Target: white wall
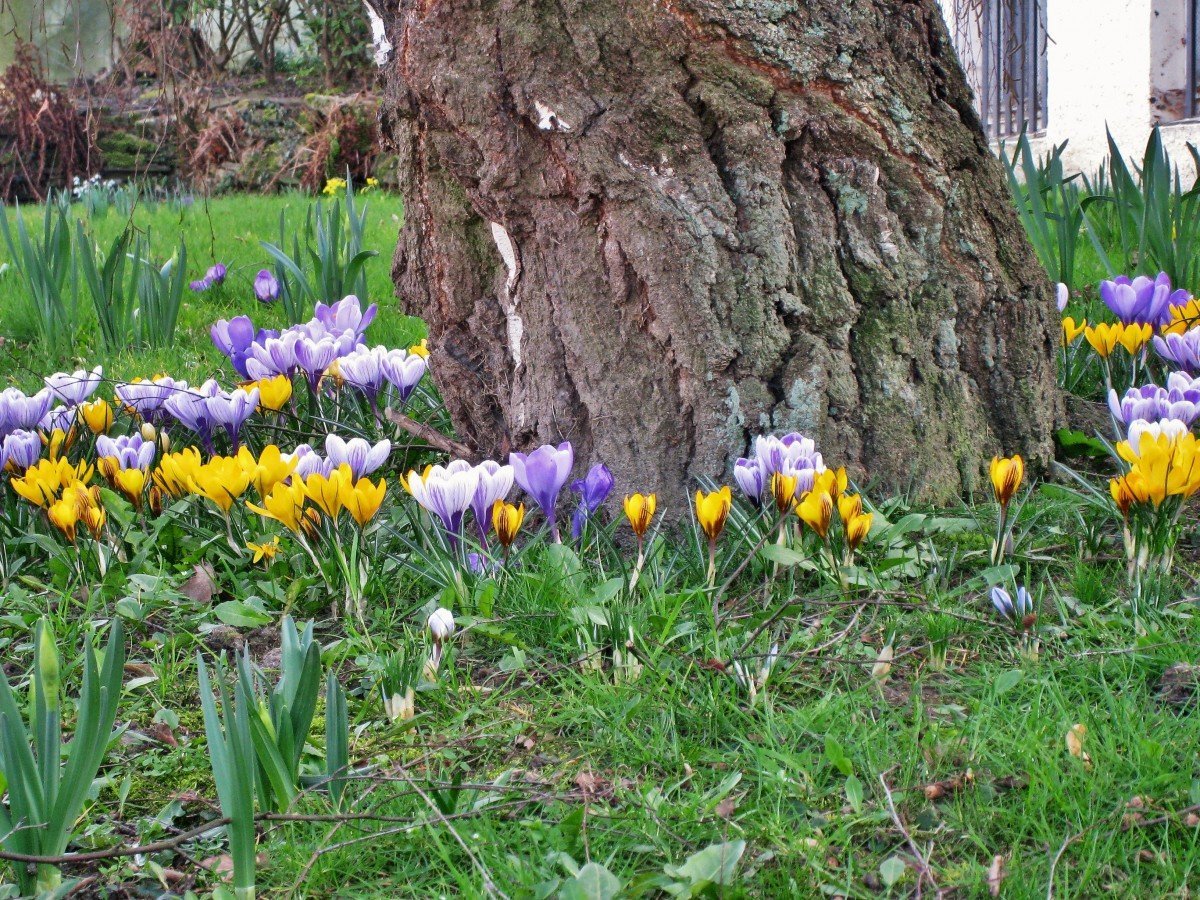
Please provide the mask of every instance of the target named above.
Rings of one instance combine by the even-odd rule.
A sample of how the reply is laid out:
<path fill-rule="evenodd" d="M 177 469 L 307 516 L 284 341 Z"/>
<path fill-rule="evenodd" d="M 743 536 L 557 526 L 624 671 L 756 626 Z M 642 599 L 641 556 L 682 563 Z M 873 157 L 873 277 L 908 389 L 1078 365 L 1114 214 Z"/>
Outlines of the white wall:
<path fill-rule="evenodd" d="M 1067 140 L 1064 161 L 1068 168 L 1092 174 L 1108 156 L 1106 129 L 1110 129 L 1124 155 L 1140 158 L 1153 123 L 1164 117 L 1162 132 L 1166 147 L 1188 178 L 1193 170 L 1185 145 L 1189 141 L 1200 145 L 1200 120 L 1174 121 L 1170 109 L 1162 111 L 1164 94 L 1177 115 L 1182 108 L 1182 93 L 1170 94 L 1172 80 L 1182 82 L 1186 68 L 1185 27 L 1181 0 L 1046 0 L 1048 40 L 1047 55 L 1048 118 L 1046 131 L 1033 142 L 1037 152 Z M 956 0 L 939 0 L 954 34 Z"/>

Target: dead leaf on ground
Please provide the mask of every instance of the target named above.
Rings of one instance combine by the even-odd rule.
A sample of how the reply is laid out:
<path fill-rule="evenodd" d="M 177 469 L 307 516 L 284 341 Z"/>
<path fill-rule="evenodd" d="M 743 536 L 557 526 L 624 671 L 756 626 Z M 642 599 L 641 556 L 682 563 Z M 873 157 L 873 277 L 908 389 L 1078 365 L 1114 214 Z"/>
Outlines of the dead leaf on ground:
<path fill-rule="evenodd" d="M 989 894 L 993 897 L 1000 897 L 1001 884 L 1006 875 L 1004 868 L 1004 857 L 1000 854 L 995 855 L 989 868 L 987 881 Z"/>
<path fill-rule="evenodd" d="M 1066 745 L 1070 755 L 1081 760 L 1086 770 L 1090 771 L 1092 767 L 1090 757 L 1082 748 L 1087 735 L 1087 726 L 1081 723 L 1077 723 L 1070 728 L 1066 736 Z"/>
<path fill-rule="evenodd" d="M 207 562 L 193 566 L 193 575 L 179 587 L 179 593 L 199 603 L 209 603 L 218 591 L 215 569 Z"/>

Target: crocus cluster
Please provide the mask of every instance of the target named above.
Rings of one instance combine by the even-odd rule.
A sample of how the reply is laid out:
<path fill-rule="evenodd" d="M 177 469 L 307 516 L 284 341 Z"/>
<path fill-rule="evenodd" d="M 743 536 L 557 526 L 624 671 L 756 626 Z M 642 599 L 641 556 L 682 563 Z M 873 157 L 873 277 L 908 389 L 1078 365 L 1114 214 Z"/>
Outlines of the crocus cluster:
<path fill-rule="evenodd" d="M 792 497 L 799 499 L 812 490 L 816 477 L 826 468 L 813 440 L 793 431 L 781 437 L 766 435 L 757 437 L 754 442 L 754 453 L 751 457 L 738 459 L 735 464 L 734 475 L 738 485 L 755 506 L 762 507 L 772 491 L 772 476 L 779 475 L 795 480 Z"/>
<path fill-rule="evenodd" d="M 1200 378 L 1194 378 L 1185 372 L 1175 372 L 1168 375 L 1166 387 L 1150 384 L 1128 390 L 1122 398 L 1114 389 L 1110 389 L 1108 399 L 1110 410 L 1115 420 L 1126 429 L 1137 421 L 1177 420 L 1190 427 L 1200 415 Z"/>
<path fill-rule="evenodd" d="M 384 439 L 373 445 L 364 439 L 355 437 L 347 440 L 335 434 L 328 434 L 325 440 L 325 456 L 323 457 L 308 444 L 297 445 L 292 455 L 296 462 L 296 470 L 302 478 L 317 472 L 326 475 L 343 465 L 347 465 L 356 479 L 375 473 L 386 462 L 391 451 L 391 441 Z"/>
<path fill-rule="evenodd" d="M 1101 298 L 1110 311 L 1125 325 L 1146 325 L 1157 330 L 1167 325 L 1172 319 L 1172 307 L 1186 304 L 1191 297 L 1185 289 L 1173 289 L 1169 276 L 1161 271 L 1156 278 L 1119 276 L 1111 280 L 1102 281 L 1100 287 Z"/>
<path fill-rule="evenodd" d="M 206 271 L 205 275 L 200 279 L 191 281 L 189 284 L 190 289 L 195 292 L 202 292 L 206 291 L 212 287 L 222 284 L 226 278 L 227 270 L 225 265 L 220 263 L 216 263 Z"/>
<path fill-rule="evenodd" d="M 220 429 L 226 433 L 234 450 L 238 449 L 242 425 L 259 408 L 259 388 L 238 388 L 232 391 L 223 390 L 215 379 L 210 379 L 193 389 L 185 382 L 176 382 L 172 390 L 163 402 L 162 407 L 174 420 L 197 435 L 206 451 L 213 453 L 213 435 Z"/>

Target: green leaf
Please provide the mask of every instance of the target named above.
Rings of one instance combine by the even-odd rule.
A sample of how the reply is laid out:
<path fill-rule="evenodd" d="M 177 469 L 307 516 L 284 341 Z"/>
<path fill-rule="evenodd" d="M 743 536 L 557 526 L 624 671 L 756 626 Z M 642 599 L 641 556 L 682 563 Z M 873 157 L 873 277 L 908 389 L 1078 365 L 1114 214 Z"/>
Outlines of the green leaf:
<path fill-rule="evenodd" d="M 807 563 L 812 565 L 807 555 L 789 547 L 777 544 L 766 544 L 759 553 L 767 560 L 775 563 L 783 567 L 802 566 Z"/>
<path fill-rule="evenodd" d="M 863 786 L 860 779 L 855 775 L 851 774 L 846 778 L 845 787 L 845 792 L 848 802 L 856 813 L 861 812 L 863 805 Z"/>
<path fill-rule="evenodd" d="M 271 616 L 246 604 L 246 602 L 238 600 L 230 600 L 218 604 L 213 611 L 217 618 L 225 624 L 235 627 L 258 627 L 268 624 L 273 620 Z"/>
<path fill-rule="evenodd" d="M 840 744 L 832 734 L 826 734 L 825 739 L 825 753 L 828 760 L 844 775 L 848 776 L 853 774 L 853 765 Z"/>
<path fill-rule="evenodd" d="M 880 876 L 885 886 L 890 888 L 896 884 L 903 876 L 907 867 L 904 861 L 896 856 L 892 856 L 882 862 L 879 867 Z"/>
<path fill-rule="evenodd" d="M 1018 669 L 1003 672 L 997 676 L 994 682 L 994 689 L 997 696 L 1003 695 L 1017 685 L 1021 680 L 1023 676 L 1023 672 Z"/>
<path fill-rule="evenodd" d="M 560 900 L 611 900 L 619 895 L 623 883 L 606 868 L 598 863 L 592 862 L 582 867 L 575 876 L 563 882 L 558 893 Z"/>
<path fill-rule="evenodd" d="M 668 874 L 678 879 L 685 879 L 692 889 L 690 893 L 694 894 L 696 890 L 710 885 L 727 886 L 733 883 L 735 871 L 746 846 L 745 840 L 734 841 L 711 845 L 692 855 L 679 867 L 664 867 Z"/>

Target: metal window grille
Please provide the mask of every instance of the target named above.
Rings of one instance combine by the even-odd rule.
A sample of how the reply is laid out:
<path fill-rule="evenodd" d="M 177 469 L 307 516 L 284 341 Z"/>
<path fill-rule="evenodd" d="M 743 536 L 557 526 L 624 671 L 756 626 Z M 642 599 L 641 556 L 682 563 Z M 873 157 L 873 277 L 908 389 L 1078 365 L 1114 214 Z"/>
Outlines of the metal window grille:
<path fill-rule="evenodd" d="M 974 80 L 981 120 L 988 136 L 994 139 L 1016 136 L 1024 130 L 1032 133 L 1044 130 L 1047 122 L 1046 0 L 975 0 L 980 18 L 980 67 Z M 1200 0 L 1188 0 L 1194 7 Z"/>
<path fill-rule="evenodd" d="M 1187 67 L 1184 94 L 1185 117 L 1190 118 L 1200 117 L 1200 103 L 1197 96 L 1198 91 L 1197 76 L 1200 65 L 1200 0 L 1187 0 Z"/>

